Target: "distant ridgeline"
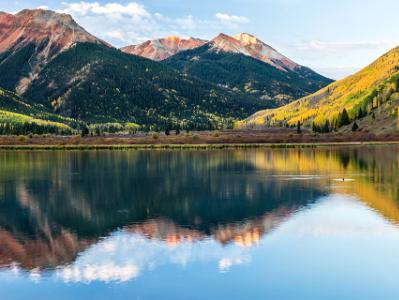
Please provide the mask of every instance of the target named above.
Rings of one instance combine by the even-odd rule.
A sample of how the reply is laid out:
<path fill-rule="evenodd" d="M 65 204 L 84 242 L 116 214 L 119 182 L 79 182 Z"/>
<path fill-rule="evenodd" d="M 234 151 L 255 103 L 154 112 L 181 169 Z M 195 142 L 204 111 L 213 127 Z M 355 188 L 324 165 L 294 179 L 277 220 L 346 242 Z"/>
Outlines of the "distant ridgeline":
<path fill-rule="evenodd" d="M 274 107 L 289 103 L 324 87 L 333 81 L 320 75 L 308 68 L 299 65 L 285 57 L 272 48 L 248 33 L 232 37 L 222 34 L 208 43 L 198 48 L 181 52 L 167 59 L 164 63 L 175 68 L 188 75 L 217 83 L 220 86 L 224 86 L 268 102 L 272 103 Z"/>
<path fill-rule="evenodd" d="M 276 107 L 312 93 L 331 82 L 309 69 L 298 65 L 254 37 L 246 34 L 234 38 L 222 35 L 210 42 L 196 39 L 183 40 L 176 37 L 165 39 L 162 44 L 167 53 L 158 53 L 150 59 L 139 57 L 154 51 L 146 48 L 162 43 L 150 41 L 142 45 L 128 47 L 121 50 L 116 49 L 89 33 L 75 22 L 69 15 L 39 9 L 35 10 L 24 10 L 16 14 L 0 13 L 0 88 L 0 105 L 1 115 L 0 134 L 49 133 L 69 134 L 79 132 L 86 133 L 90 131 L 94 133 L 144 130 L 195 129 L 199 130 L 231 128 L 235 122 L 263 109 Z"/>
<path fill-rule="evenodd" d="M 351 131 L 362 130 L 377 133 L 387 133 L 398 130 L 399 122 L 399 48 L 395 48 L 384 55 L 367 67 L 357 73 L 342 80 L 333 83 L 312 95 L 306 97 L 279 108 L 261 111 L 236 124 L 239 128 L 249 128 L 278 126 L 287 127 L 297 126 L 298 122 L 302 125 L 311 129 L 316 132 L 324 133 L 332 131 Z"/>

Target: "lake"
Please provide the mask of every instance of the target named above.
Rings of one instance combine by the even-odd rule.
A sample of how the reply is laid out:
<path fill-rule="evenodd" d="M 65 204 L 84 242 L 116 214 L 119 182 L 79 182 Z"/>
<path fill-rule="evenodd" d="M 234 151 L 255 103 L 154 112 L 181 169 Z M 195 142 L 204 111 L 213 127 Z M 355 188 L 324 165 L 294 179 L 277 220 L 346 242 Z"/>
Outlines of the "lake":
<path fill-rule="evenodd" d="M 0 298 L 5 300 L 24 299 L 277 299 L 335 300 L 398 299 L 399 243 L 399 145 L 359 146 L 276 149 L 173 151 L 1 151 L 0 159 Z"/>

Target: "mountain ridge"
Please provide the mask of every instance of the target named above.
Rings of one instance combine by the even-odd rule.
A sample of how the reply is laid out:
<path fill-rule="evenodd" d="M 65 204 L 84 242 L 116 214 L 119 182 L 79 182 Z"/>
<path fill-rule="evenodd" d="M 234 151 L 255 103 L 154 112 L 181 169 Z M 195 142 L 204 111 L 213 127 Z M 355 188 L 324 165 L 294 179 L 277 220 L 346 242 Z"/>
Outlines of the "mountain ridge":
<path fill-rule="evenodd" d="M 193 78 L 188 78 L 172 68 L 162 64 L 143 58 L 125 53 L 113 48 L 109 48 L 103 45 L 90 43 L 80 43 L 62 53 L 53 60 L 49 64 L 32 83 L 24 95 L 30 102 L 42 104 L 48 110 L 64 116 L 93 123 L 98 122 L 132 122 L 146 126 L 165 127 L 169 123 L 174 126 L 189 127 L 205 129 L 221 128 L 225 126 L 230 126 L 232 120 L 255 111 L 257 107 L 267 107 L 268 105 L 251 97 Z"/>
<path fill-rule="evenodd" d="M 273 48 L 262 41 L 255 36 L 247 33 L 241 33 L 235 36 L 231 36 L 224 34 L 220 34 L 209 42 L 213 44 L 212 48 L 216 51 L 221 51 L 239 53 L 249 56 L 264 62 L 273 66 L 285 72 L 288 69 L 293 71 L 296 68 L 301 66 L 288 58 L 281 54 Z"/>
<path fill-rule="evenodd" d="M 123 52 L 87 32 L 69 15 L 41 9 L 22 11 L 13 15 L 5 13 L 0 14 L 0 49 L 0 86 L 23 96 L 29 104 L 39 105 L 48 112 L 88 122 L 132 122 L 149 127 L 158 128 L 172 125 L 201 129 L 228 128 L 236 119 L 241 119 L 261 109 L 273 107 L 289 102 L 300 96 L 309 94 L 330 81 L 314 72 L 293 62 L 254 36 L 243 33 L 233 37 L 221 35 L 211 42 L 194 38 L 184 39 L 174 36 L 158 41 L 166 50 L 172 48 L 171 56 L 161 63 Z M 191 54 L 195 55 L 199 51 L 203 51 L 204 64 L 194 56 L 188 62 L 195 64 L 194 68 L 203 69 L 204 73 L 190 72 L 188 63 L 182 67 L 173 63 L 177 58 L 179 64 Z M 155 60 L 162 58 L 154 56 Z"/>
<path fill-rule="evenodd" d="M 120 49 L 124 52 L 157 61 L 163 61 L 181 52 L 198 48 L 206 44 L 211 44 L 214 51 L 223 51 L 227 52 L 238 53 L 249 56 L 264 62 L 283 71 L 289 70 L 294 71 L 303 67 L 280 53 L 275 49 L 268 45 L 252 34 L 246 33 L 240 33 L 234 36 L 230 36 L 222 33 L 209 40 L 190 37 L 188 38 L 182 38 L 178 36 L 172 36 L 150 40 L 140 44 L 123 47 Z"/>
<path fill-rule="evenodd" d="M 76 23 L 70 15 L 57 13 L 53 11 L 40 9 L 31 10 L 26 9 L 14 14 L 2 13 L 0 16 L 0 81 L 3 87 L 10 90 L 15 90 L 19 93 L 23 93 L 37 76 L 47 63 L 61 52 L 79 42 L 89 42 L 101 44 L 111 47 L 109 44 L 95 37 L 89 33 L 82 27 Z M 14 67 L 19 69 L 12 78 L 1 75 L 7 73 L 9 69 Z"/>
<path fill-rule="evenodd" d="M 207 41 L 200 39 L 190 37 L 188 38 L 181 38 L 177 36 L 168 36 L 168 37 L 151 40 L 149 40 L 141 44 L 122 47 L 121 50 L 126 53 L 141 56 L 153 60 L 157 61 L 161 61 L 166 59 L 182 51 L 199 47 L 206 43 Z"/>
<path fill-rule="evenodd" d="M 311 95 L 305 97 L 279 108 L 261 111 L 238 123 L 237 126 L 247 128 L 277 126 L 294 126 L 298 123 L 318 131 L 322 128 L 324 132 L 338 130 L 342 127 L 345 130 L 349 124 L 342 124 L 341 119 L 343 113 L 348 115 L 349 121 L 361 123 L 363 129 L 371 131 L 381 131 L 381 129 L 390 129 L 397 130 L 397 122 L 395 118 L 399 113 L 399 47 L 396 47 L 383 55 L 357 73 L 335 82 Z M 379 125 L 385 128 L 378 128 Z"/>
<path fill-rule="evenodd" d="M 210 81 L 222 86 L 245 93 L 262 100 L 272 102 L 276 106 L 288 103 L 299 98 L 312 93 L 333 81 L 324 77 L 305 67 L 291 63 L 287 63 L 283 56 L 274 55 L 282 60 L 276 60 L 272 63 L 268 63 L 253 55 L 249 51 L 245 52 L 248 46 L 243 46 L 241 42 L 234 38 L 221 33 L 212 41 L 198 48 L 183 51 L 163 61 L 162 62 L 182 72 L 187 75 Z M 279 63 L 279 67 L 275 66 Z"/>

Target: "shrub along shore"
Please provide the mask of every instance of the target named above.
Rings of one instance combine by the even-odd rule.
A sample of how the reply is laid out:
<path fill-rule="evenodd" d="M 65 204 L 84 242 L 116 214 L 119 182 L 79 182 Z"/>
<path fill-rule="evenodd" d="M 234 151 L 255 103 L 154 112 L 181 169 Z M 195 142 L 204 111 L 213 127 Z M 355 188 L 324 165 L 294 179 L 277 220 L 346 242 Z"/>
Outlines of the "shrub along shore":
<path fill-rule="evenodd" d="M 103 149 L 216 149 L 239 148 L 274 147 L 311 147 L 321 145 L 337 145 L 362 144 L 367 143 L 371 144 L 375 143 L 379 144 L 394 143 L 399 142 L 399 132 L 393 133 L 386 135 L 376 135 L 365 132 L 356 132 L 348 134 L 342 133 L 317 134 L 311 132 L 303 131 L 299 133 L 293 129 L 268 129 L 266 130 L 238 131 L 234 130 L 226 131 L 190 132 L 180 133 L 170 132 L 169 134 L 161 133 L 137 133 L 133 135 L 80 136 L 63 136 L 41 135 L 17 136 L 0 136 L 0 149 L 7 150 L 51 149 L 80 150 Z"/>

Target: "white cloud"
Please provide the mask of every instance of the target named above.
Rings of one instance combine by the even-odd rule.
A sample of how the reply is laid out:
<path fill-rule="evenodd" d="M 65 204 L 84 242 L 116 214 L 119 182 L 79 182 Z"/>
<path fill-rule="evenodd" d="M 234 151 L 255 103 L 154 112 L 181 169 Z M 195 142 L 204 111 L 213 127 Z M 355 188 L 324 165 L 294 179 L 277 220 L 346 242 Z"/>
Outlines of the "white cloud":
<path fill-rule="evenodd" d="M 238 30 L 242 31 L 240 27 L 250 21 L 247 17 L 230 15 L 223 13 L 219 13 L 208 19 L 201 19 L 197 18 L 192 15 L 184 15 L 173 19 L 158 12 L 151 12 L 143 5 L 136 2 L 132 2 L 125 4 L 111 2 L 103 4 L 96 2 L 90 2 L 82 1 L 80 2 L 62 2 L 63 8 L 60 12 L 71 14 L 77 21 L 81 25 L 91 33 L 117 46 L 123 46 L 129 44 L 135 44 L 143 42 L 149 39 L 157 38 L 171 35 L 190 36 L 206 38 L 211 38 L 215 35 L 226 30 Z"/>
<path fill-rule="evenodd" d="M 357 198 L 339 194 L 335 194 L 322 198 L 309 209 L 300 211 L 284 223 L 268 237 L 276 238 L 278 236 L 285 238 L 302 237 L 329 237 L 336 236 L 353 238 L 354 237 L 365 237 L 369 238 L 383 236 L 384 238 L 391 237 L 399 241 L 399 228 L 387 220 L 375 211 L 359 200 Z"/>
<path fill-rule="evenodd" d="M 399 41 L 359 41 L 351 42 L 339 41 L 335 42 L 315 41 L 310 41 L 304 42 L 295 45 L 298 49 L 303 50 L 330 51 L 329 52 L 361 50 L 370 50 L 379 49 L 392 48 L 399 44 Z"/>
<path fill-rule="evenodd" d="M 155 239 L 150 239 L 139 234 L 133 234 L 127 231 L 115 232 L 115 233 L 94 245 L 81 254 L 72 264 L 58 267 L 54 274 L 56 278 L 68 283 L 72 283 L 81 282 L 85 283 L 98 282 L 124 282 L 136 279 L 140 276 L 159 267 L 167 265 L 174 266 L 179 266 L 183 269 L 190 264 L 207 262 L 215 265 L 215 270 L 224 273 L 230 271 L 233 267 L 239 265 L 251 263 L 251 249 L 232 245 L 225 247 L 213 240 L 207 239 L 193 243 L 189 241 L 185 241 L 172 247 L 164 241 Z M 40 273 L 37 269 L 35 274 L 30 276 L 32 280 L 40 279 Z"/>
<path fill-rule="evenodd" d="M 229 272 L 232 267 L 235 266 L 240 265 L 244 263 L 249 263 L 250 261 L 250 260 L 247 256 L 244 261 L 243 259 L 239 257 L 237 258 L 229 258 L 223 257 L 225 258 L 220 259 L 218 263 L 219 271 L 220 273 L 224 273 Z"/>
<path fill-rule="evenodd" d="M 245 17 L 241 16 L 230 15 L 223 13 L 217 13 L 216 16 L 216 18 L 220 20 L 225 22 L 240 23 L 249 23 L 249 19 Z"/>
<path fill-rule="evenodd" d="M 31 270 L 29 275 L 32 281 L 36 283 L 39 283 L 41 279 L 41 274 L 39 269 L 35 268 L 36 269 Z"/>
<path fill-rule="evenodd" d="M 82 16 L 91 15 L 101 15 L 109 17 L 116 17 L 129 16 L 134 18 L 138 18 L 145 17 L 143 18 L 151 17 L 151 13 L 147 12 L 143 5 L 133 2 L 129 3 L 126 5 L 122 5 L 118 3 L 109 3 L 102 5 L 97 2 L 85 2 L 83 1 L 78 3 L 71 3 L 63 2 L 62 4 L 66 6 L 66 10 L 70 13 L 76 14 Z"/>
<path fill-rule="evenodd" d="M 89 283 L 94 281 L 111 282 L 125 282 L 133 279 L 139 276 L 139 272 L 138 268 L 134 265 L 130 264 L 124 265 L 116 265 L 113 263 L 105 263 L 103 264 L 98 264 L 82 266 L 83 267 L 69 266 L 58 270 L 57 275 L 62 278 L 64 282 L 82 282 Z"/>
<path fill-rule="evenodd" d="M 48 10 L 49 8 L 49 7 L 45 5 L 40 5 L 42 6 L 38 6 L 37 9 L 39 9 Z"/>
<path fill-rule="evenodd" d="M 114 31 L 108 31 L 104 33 L 104 36 L 114 39 L 120 40 L 123 41 L 128 41 L 125 38 L 125 36 L 123 32 L 116 30 L 112 30 Z"/>
<path fill-rule="evenodd" d="M 184 16 L 186 17 L 176 19 L 175 22 L 177 25 L 182 27 L 186 29 L 193 30 L 197 29 L 200 25 L 200 22 L 194 19 L 195 18 L 191 15 Z"/>
<path fill-rule="evenodd" d="M 328 77 L 335 79 L 341 79 L 363 68 L 386 52 L 393 48 L 399 44 L 399 40 L 373 40 L 343 41 L 337 40 L 333 41 L 313 40 L 302 40 L 294 42 L 274 43 L 274 45 L 278 50 L 298 63 L 309 67 Z"/>

